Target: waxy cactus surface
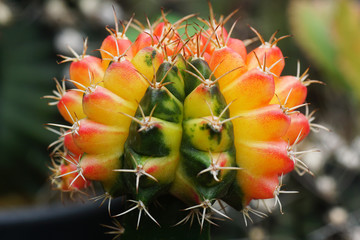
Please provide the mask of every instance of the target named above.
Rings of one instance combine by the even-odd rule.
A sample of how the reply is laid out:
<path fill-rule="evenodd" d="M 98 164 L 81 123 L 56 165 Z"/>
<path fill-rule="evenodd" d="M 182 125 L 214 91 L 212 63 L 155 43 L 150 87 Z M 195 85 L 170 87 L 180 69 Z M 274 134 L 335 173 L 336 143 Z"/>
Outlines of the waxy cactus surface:
<path fill-rule="evenodd" d="M 229 218 L 223 209 L 214 206 L 215 202 L 225 203 L 242 212 L 246 224 L 251 218 L 250 213 L 259 216 L 267 215 L 250 207 L 251 200 L 275 198 L 282 212 L 279 196 L 282 191 L 282 176 L 294 170 L 300 174 L 311 173 L 305 164 L 297 156 L 303 152 L 296 152 L 296 145 L 307 136 L 311 128 L 322 127 L 313 123 L 312 114 L 302 114 L 297 109 L 306 106 L 307 86 L 315 81 L 307 79 L 307 70 L 301 75 L 299 68 L 296 76 L 281 76 L 285 63 L 284 57 L 277 43 L 287 36 L 277 38 L 275 31 L 268 42 L 252 27 L 262 45 L 247 53 L 245 41 L 231 37 L 236 21 L 228 31 L 224 26 L 233 14 L 216 20 L 210 5 L 210 20 L 199 19 L 204 23 L 194 27 L 200 31 L 191 36 L 188 32 L 190 15 L 174 23 L 168 21 L 165 14 L 152 25 L 149 20 L 146 28 L 141 24 L 134 26 L 141 31 L 133 43 L 126 36 L 127 29 L 135 24 L 132 17 L 126 25 L 119 24 L 115 14 L 115 29 L 107 28 L 109 34 L 102 43 L 100 49 L 101 58 L 87 55 L 87 40 L 81 55 L 73 51 L 74 57 L 61 56 L 69 65 L 70 80 L 57 81 L 54 96 L 44 96 L 53 100 L 49 105 L 56 105 L 60 113 L 70 125 L 48 124 L 47 128 L 60 136 L 52 145 L 53 173 L 52 179 L 54 186 L 62 191 L 80 192 L 92 185 L 93 180 L 102 183 L 105 194 L 94 199 L 109 199 L 109 208 L 111 199 L 123 196 L 132 204 L 124 212 L 112 213 L 116 218 L 138 210 L 136 228 L 141 230 L 141 218 L 148 218 L 160 227 L 163 223 L 154 218 L 149 206 L 161 196 L 172 195 L 185 204 L 186 217 L 175 219 L 174 226 L 197 218 L 201 228 L 207 223 L 214 223 L 215 217 Z M 72 89 L 65 89 L 65 81 L 75 85 Z M 185 34 L 179 35 L 180 28 L 185 29 Z"/>

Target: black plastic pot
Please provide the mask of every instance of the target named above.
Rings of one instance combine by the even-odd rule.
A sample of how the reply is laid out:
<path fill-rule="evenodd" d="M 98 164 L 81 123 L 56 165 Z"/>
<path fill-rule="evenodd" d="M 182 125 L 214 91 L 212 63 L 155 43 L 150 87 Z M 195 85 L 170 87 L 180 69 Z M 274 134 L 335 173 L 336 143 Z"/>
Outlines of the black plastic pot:
<path fill-rule="evenodd" d="M 106 204 L 100 208 L 98 202 L 96 203 L 87 203 L 83 204 L 79 203 L 62 205 L 60 204 L 45 206 L 30 208 L 23 208 L 8 210 L 0 210 L 0 240 L 22 240 L 26 239 L 47 240 L 68 240 L 75 239 L 79 240 L 86 239 L 111 239 L 115 236 L 104 234 L 109 230 L 99 224 L 111 225 L 111 219 L 108 213 Z M 121 201 L 113 201 L 112 205 L 113 209 L 120 209 Z"/>

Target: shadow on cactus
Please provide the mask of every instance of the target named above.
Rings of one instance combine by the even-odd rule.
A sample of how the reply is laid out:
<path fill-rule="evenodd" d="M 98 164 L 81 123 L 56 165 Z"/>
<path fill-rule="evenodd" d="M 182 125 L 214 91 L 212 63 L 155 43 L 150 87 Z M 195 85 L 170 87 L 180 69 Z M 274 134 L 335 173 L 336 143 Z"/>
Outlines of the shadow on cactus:
<path fill-rule="evenodd" d="M 48 129 L 58 134 L 59 138 L 52 144 L 53 174 L 52 179 L 57 189 L 71 193 L 84 191 L 95 181 L 101 182 L 105 193 L 93 199 L 107 201 L 109 214 L 120 221 L 115 220 L 115 226 L 109 226 L 113 234 L 120 234 L 123 239 L 186 239 L 209 239 L 210 224 L 217 225 L 218 220 L 230 219 L 225 209 L 228 205 L 243 214 L 245 224 L 252 220 L 252 216 L 265 217 L 266 214 L 250 206 L 251 201 L 273 198 L 283 212 L 278 194 L 294 192 L 282 190 L 282 176 L 294 170 L 301 175 L 312 172 L 298 157 L 307 151 L 297 152 L 296 147 L 308 134 L 312 128 L 322 128 L 313 122 L 313 114 L 301 114 L 298 109 L 306 105 L 307 86 L 314 81 L 307 79 L 307 69 L 302 75 L 299 68 L 296 76 L 280 76 L 286 63 L 277 42 L 289 36 L 277 37 L 275 32 L 267 43 L 255 29 L 251 28 L 262 44 L 248 54 L 246 46 L 251 40 L 240 40 L 231 37 L 236 21 L 227 32 L 224 26 L 236 11 L 225 17 L 215 18 L 210 4 L 210 20 L 198 18 L 203 24 L 188 25 L 188 20 L 196 16 L 189 15 L 172 24 L 167 20 L 165 12 L 155 23 L 146 22 L 145 26 L 132 18 L 125 24 L 119 24 L 115 14 L 115 29 L 107 28 L 109 34 L 100 47 L 101 59 L 86 54 L 87 45 L 85 40 L 84 52 L 80 55 L 73 51 L 74 57 L 61 56 L 64 62 L 70 62 L 70 80 L 56 81 L 54 96 L 44 96 L 54 100 L 50 105 L 56 105 L 64 118 L 71 125 L 48 124 Z M 111 200 L 122 196 L 127 199 L 125 211 L 114 213 L 111 209 Z M 126 36 L 126 31 L 132 25 L 141 32 L 133 43 Z M 72 82 L 76 88 L 65 90 L 65 81 Z M 199 31 L 190 36 L 187 29 L 191 26 Z M 180 35 L 178 29 L 184 29 L 184 34 Z"/>

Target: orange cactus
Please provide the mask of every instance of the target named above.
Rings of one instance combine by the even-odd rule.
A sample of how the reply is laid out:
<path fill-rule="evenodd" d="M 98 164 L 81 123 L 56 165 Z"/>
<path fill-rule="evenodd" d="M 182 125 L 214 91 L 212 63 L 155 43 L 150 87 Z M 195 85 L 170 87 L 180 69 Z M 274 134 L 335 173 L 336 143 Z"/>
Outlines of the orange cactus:
<path fill-rule="evenodd" d="M 280 76 L 286 62 L 277 43 L 288 36 L 276 38 L 276 31 L 267 43 L 255 29 L 251 28 L 261 41 L 261 45 L 248 53 L 244 41 L 231 37 L 235 24 L 227 31 L 224 25 L 236 11 L 216 21 L 210 4 L 210 20 L 200 19 L 208 27 L 191 36 L 185 31 L 185 36 L 180 36 L 177 30 L 183 26 L 183 22 L 195 15 L 189 15 L 172 24 L 162 11 L 162 17 L 152 26 L 148 20 L 148 29 L 132 17 L 126 26 L 122 24 L 123 31 L 119 32 L 117 19 L 115 14 L 115 30 L 107 28 L 110 34 L 103 42 L 100 49 L 102 59 L 86 55 L 86 40 L 81 57 L 74 52 L 75 58 L 63 57 L 63 62 L 70 62 L 70 82 L 74 83 L 77 88 L 65 91 L 65 87 L 56 81 L 58 90 L 54 96 L 44 96 L 54 100 L 50 105 L 57 105 L 61 114 L 71 125 L 48 124 L 65 130 L 49 129 L 58 134 L 60 138 L 50 145 L 56 147 L 55 151 L 62 151 L 54 179 L 59 188 L 66 190 L 87 188 L 89 181 L 100 181 L 103 185 L 108 199 L 122 195 L 130 199 L 136 206 L 115 216 L 120 216 L 135 209 L 139 209 L 138 229 L 142 210 L 157 224 L 147 208 L 159 195 L 170 194 L 178 198 L 188 206 L 189 215 L 180 222 L 185 222 L 196 214 L 202 229 L 205 221 L 212 223 L 212 215 L 216 213 L 229 218 L 213 206 L 215 200 L 223 200 L 236 209 L 241 210 L 245 219 L 250 218 L 249 211 L 259 216 L 265 215 L 249 207 L 251 200 L 274 198 L 280 205 L 279 194 L 282 183 L 280 178 L 295 169 L 300 175 L 310 171 L 294 149 L 309 133 L 312 128 L 324 128 L 313 122 L 313 114 L 303 114 L 296 110 L 306 105 L 307 87 L 316 80 L 307 80 L 308 69 L 300 76 L 299 69 L 296 76 Z M 133 20 L 141 32 L 133 43 L 126 36 L 126 32 Z"/>

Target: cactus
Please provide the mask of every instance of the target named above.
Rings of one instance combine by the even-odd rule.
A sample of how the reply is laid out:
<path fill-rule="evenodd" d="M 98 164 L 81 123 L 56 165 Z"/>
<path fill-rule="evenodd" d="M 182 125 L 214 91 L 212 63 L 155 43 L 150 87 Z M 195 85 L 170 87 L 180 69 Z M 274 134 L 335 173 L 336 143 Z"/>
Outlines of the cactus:
<path fill-rule="evenodd" d="M 235 12 L 224 18 L 216 19 L 210 4 L 210 20 L 200 19 L 204 26 L 196 25 L 202 30 L 189 37 L 187 20 L 195 15 L 189 15 L 174 23 L 170 23 L 163 12 L 161 18 L 152 25 L 149 20 L 147 29 L 141 24 L 133 24 L 133 17 L 120 29 L 115 13 L 115 29 L 107 28 L 109 34 L 100 46 L 101 58 L 87 55 L 87 40 L 84 41 L 84 52 L 80 56 L 70 48 L 75 57 L 62 56 L 62 63 L 69 62 L 70 80 L 56 81 L 57 92 L 44 98 L 55 100 L 48 105 L 56 105 L 61 115 L 70 125 L 48 123 L 47 128 L 60 136 L 50 146 L 54 148 L 51 154 L 53 161 L 52 180 L 56 188 L 71 193 L 82 192 L 96 180 L 102 184 L 105 193 L 93 200 L 109 199 L 109 214 L 122 220 L 126 230 L 120 229 L 120 223 L 116 221 L 115 233 L 123 234 L 132 240 L 142 232 L 154 231 L 155 224 L 160 226 L 164 238 L 183 224 L 199 221 L 199 230 L 179 234 L 178 238 L 208 238 L 209 224 L 215 224 L 216 215 L 230 220 L 223 208 L 219 209 L 214 203 L 227 204 L 242 213 L 246 224 L 248 220 L 252 221 L 250 213 L 262 217 L 267 215 L 249 206 L 253 200 L 274 198 L 282 211 L 279 194 L 287 191 L 282 190 L 282 176 L 294 170 L 301 174 L 312 173 L 298 157 L 302 152 L 296 152 L 296 145 L 306 137 L 311 129 L 323 128 L 313 122 L 313 114 L 299 113 L 298 108 L 306 106 L 307 85 L 318 81 L 308 80 L 307 69 L 301 76 L 299 68 L 296 76 L 280 76 L 285 64 L 283 55 L 277 43 L 288 36 L 276 38 L 276 31 L 267 43 L 255 29 L 251 28 L 260 40 L 261 45 L 248 53 L 246 47 L 247 42 L 231 37 L 236 21 L 228 32 L 223 26 Z M 125 211 L 113 214 L 110 207 L 111 199 L 123 196 L 128 200 Z M 142 31 L 133 43 L 126 36 L 127 29 L 133 25 Z M 153 204 L 161 200 L 169 210 L 165 213 Z M 65 81 L 71 82 L 75 87 L 69 90 L 65 90 Z M 178 29 L 185 27 L 185 34 L 180 36 Z"/>

